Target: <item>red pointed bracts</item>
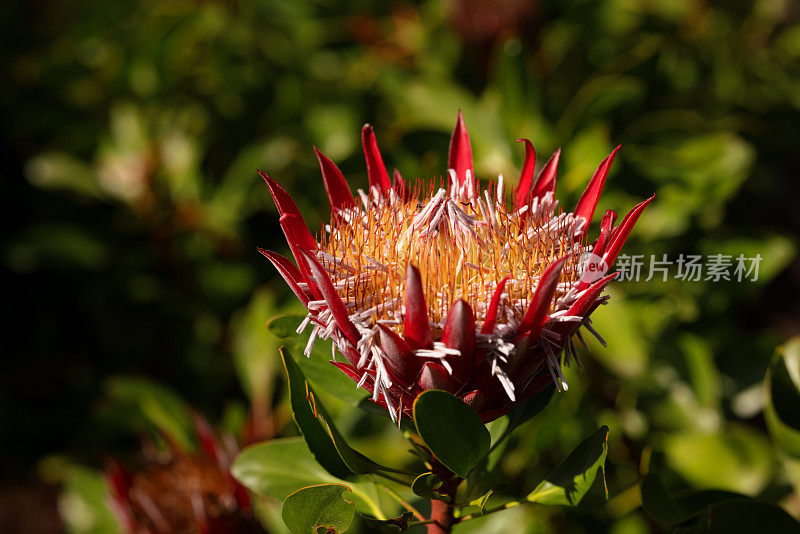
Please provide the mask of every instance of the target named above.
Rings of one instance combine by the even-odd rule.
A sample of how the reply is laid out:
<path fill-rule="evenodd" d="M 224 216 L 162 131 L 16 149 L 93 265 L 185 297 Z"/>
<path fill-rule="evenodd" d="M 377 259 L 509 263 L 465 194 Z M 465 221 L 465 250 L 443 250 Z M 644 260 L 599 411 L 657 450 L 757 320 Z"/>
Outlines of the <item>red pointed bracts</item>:
<path fill-rule="evenodd" d="M 415 396 L 432 387 L 458 395 L 487 422 L 507 412 L 514 403 L 529 397 L 553 381 L 562 386 L 559 354 L 570 338 L 604 299 L 601 293 L 616 273 L 594 280 L 581 280 L 581 254 L 589 249 L 611 266 L 639 217 L 652 198 L 636 205 L 615 228 L 616 213 L 606 211 L 594 246 L 586 246 L 586 236 L 618 147 L 600 163 L 572 214 L 555 212 L 554 196 L 560 149 L 555 152 L 535 177 L 535 152 L 529 140 L 525 140 L 525 160 L 510 210 L 501 192 L 477 191 L 470 140 L 460 111 L 450 141 L 448 160 L 450 191 L 405 182 L 396 169 L 391 182 L 371 125 L 362 128 L 362 144 L 371 194 L 361 193 L 357 203 L 338 166 L 315 148 L 333 215 L 322 242 L 316 242 L 286 190 L 262 172 L 276 204 L 283 229 L 297 265 L 273 252 L 262 250 L 309 312 L 313 338 L 332 339 L 349 363 L 332 361 L 341 371 L 373 394 L 371 399 L 395 416 L 409 416 Z"/>

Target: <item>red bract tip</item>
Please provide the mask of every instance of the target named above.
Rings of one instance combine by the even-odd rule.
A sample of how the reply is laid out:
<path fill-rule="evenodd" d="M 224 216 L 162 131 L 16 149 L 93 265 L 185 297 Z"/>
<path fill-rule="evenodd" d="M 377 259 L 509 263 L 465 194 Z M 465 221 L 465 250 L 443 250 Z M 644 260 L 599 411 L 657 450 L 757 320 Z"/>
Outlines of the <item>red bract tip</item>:
<path fill-rule="evenodd" d="M 468 380 L 475 366 L 475 319 L 471 308 L 466 301 L 459 299 L 453 305 L 448 315 L 443 331 L 441 340 L 447 347 L 461 351 L 461 355 L 452 359 L 456 375 L 463 380 Z"/>
<path fill-rule="evenodd" d="M 590 224 L 604 186 L 605 181 L 614 158 L 621 146 L 620 144 L 599 165 L 591 179 L 586 189 L 580 198 L 573 214 L 586 220 L 583 232 L 586 233 Z"/>
<path fill-rule="evenodd" d="M 523 318 L 518 328 L 518 333 L 523 334 L 528 333 L 529 337 L 534 340 L 538 337 L 546 321 L 548 311 L 556 289 L 559 278 L 567 258 L 562 257 L 550 265 L 541 276 L 535 292 Z"/>
<path fill-rule="evenodd" d="M 357 344 L 360 337 L 356 328 L 350 320 L 349 315 L 339 295 L 325 270 L 314 255 L 303 250 L 302 253 L 310 268 L 311 272 L 321 291 L 324 299 L 335 320 L 337 325 L 344 335 L 353 345 Z"/>
<path fill-rule="evenodd" d="M 290 196 L 277 182 L 261 171 L 258 171 L 267 184 L 280 215 L 289 215 L 293 216 L 292 223 L 289 228 L 290 232 L 286 234 L 287 240 L 292 240 L 300 246 L 307 249 L 316 249 L 317 245 L 316 241 L 311 233 L 300 212 Z"/>
<path fill-rule="evenodd" d="M 414 356 L 411 348 L 406 341 L 389 328 L 382 324 L 377 324 L 380 332 L 381 347 L 386 355 L 385 361 L 390 371 L 398 378 L 406 384 L 412 384 L 416 378 L 420 370 L 423 360 Z"/>
<path fill-rule="evenodd" d="M 369 185 L 377 187 L 381 192 L 388 191 L 392 186 L 381 155 L 379 149 L 373 127 L 369 124 L 365 124 L 362 129 L 361 137 L 362 141 L 362 145 L 365 157 L 368 175 Z"/>
<path fill-rule="evenodd" d="M 333 161 L 331 160 L 315 147 L 313 147 L 319 162 L 324 184 L 332 210 L 334 214 L 340 210 L 353 207 L 355 205 L 355 201 L 351 191 L 342 173 Z"/>
<path fill-rule="evenodd" d="M 286 258 L 274 252 L 259 248 L 258 251 L 268 259 L 278 271 L 283 278 L 304 306 L 307 305 L 310 300 L 304 291 L 297 285 L 304 280 L 303 276 L 297 268 Z"/>
<path fill-rule="evenodd" d="M 539 175 L 535 183 L 531 192 L 531 197 L 542 198 L 547 192 L 555 192 L 556 186 L 558 165 L 559 163 L 561 150 L 559 147 L 556 151 L 546 163 Z"/>
<path fill-rule="evenodd" d="M 413 349 L 431 348 L 433 344 L 422 282 L 419 270 L 409 263 L 406 274 L 404 302 L 405 306 L 404 327 L 404 337 Z"/>
<path fill-rule="evenodd" d="M 453 393 L 458 390 L 459 385 L 448 372 L 446 368 L 438 362 L 428 361 L 423 365 L 418 382 L 418 384 L 423 390 L 434 389 L 439 389 Z"/>
<path fill-rule="evenodd" d="M 515 192 L 515 207 L 518 209 L 527 204 L 533 183 L 536 157 L 534 148 L 531 142 L 527 139 L 518 139 L 517 142 L 525 142 L 525 158 L 519 182 Z"/>
<path fill-rule="evenodd" d="M 399 198 L 405 201 L 410 200 L 411 192 L 407 186 L 400 173 L 398 169 L 394 169 L 393 176 L 393 187 L 395 191 Z"/>
<path fill-rule="evenodd" d="M 506 276 L 497 286 L 491 298 L 489 306 L 487 309 L 487 315 L 480 333 L 487 334 L 487 335 L 493 333 L 496 322 L 499 303 L 502 294 L 506 284 L 510 277 Z"/>
<path fill-rule="evenodd" d="M 448 169 L 454 169 L 461 185 L 467 178 L 467 171 L 469 171 L 470 177 L 470 194 L 474 193 L 473 189 L 474 172 L 472 151 L 469 136 L 463 118 L 461 111 L 459 109 L 457 120 L 452 133 L 449 148 Z"/>
<path fill-rule="evenodd" d="M 655 197 L 655 194 L 652 197 L 636 205 L 623 219 L 620 225 L 614 229 L 612 236 L 609 243 L 608 248 L 603 257 L 603 262 L 609 266 L 614 262 L 619 252 L 624 244 L 642 212 Z"/>

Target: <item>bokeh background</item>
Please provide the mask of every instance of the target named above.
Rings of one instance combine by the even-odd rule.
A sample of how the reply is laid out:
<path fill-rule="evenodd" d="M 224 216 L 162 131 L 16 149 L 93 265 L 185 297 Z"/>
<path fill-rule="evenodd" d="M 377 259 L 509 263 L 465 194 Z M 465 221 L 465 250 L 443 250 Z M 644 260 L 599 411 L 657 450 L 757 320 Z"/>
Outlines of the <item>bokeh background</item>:
<path fill-rule="evenodd" d="M 510 494 L 521 494 L 601 423 L 610 425 L 609 504 L 600 512 L 568 513 L 529 505 L 501 515 L 484 532 L 661 532 L 639 509 L 637 482 L 649 468 L 677 488 L 723 488 L 780 503 L 797 517 L 800 511 L 798 467 L 773 443 L 764 423 L 762 381 L 776 346 L 800 332 L 800 196 L 800 5 L 790 0 L 723 1 L 683 0 L 494 0 L 408 1 L 236 0 L 108 2 L 37 0 L 2 3 L 2 199 L 1 253 L 3 365 L 0 375 L 0 524 L 20 532 L 114 532 L 84 500 L 100 490 L 96 469 L 109 454 L 124 456 L 139 447 L 130 408 L 138 384 L 158 383 L 220 425 L 238 429 L 252 407 L 263 437 L 296 433 L 288 419 L 276 341 L 263 326 L 270 316 L 299 309 L 256 246 L 286 252 L 274 206 L 255 169 L 264 169 L 289 189 L 312 227 L 329 216 L 312 144 L 336 160 L 353 185 L 367 185 L 358 132 L 365 121 L 374 124 L 386 162 L 408 178 L 442 175 L 456 110 L 462 109 L 470 132 L 479 177 L 517 179 L 523 151 L 514 138 L 532 138 L 541 164 L 558 146 L 563 148 L 558 195 L 572 206 L 600 160 L 622 143 L 599 208 L 622 212 L 654 191 L 658 195 L 625 248 L 628 254 L 762 254 L 758 282 L 626 282 L 613 285 L 614 304 L 597 312 L 596 324 L 610 346 L 584 349 L 585 373 L 569 371 L 570 389 L 514 437 L 502 467 Z M 358 417 L 340 408 L 345 427 L 358 429 Z M 378 440 L 361 436 L 362 448 L 377 447 Z"/>

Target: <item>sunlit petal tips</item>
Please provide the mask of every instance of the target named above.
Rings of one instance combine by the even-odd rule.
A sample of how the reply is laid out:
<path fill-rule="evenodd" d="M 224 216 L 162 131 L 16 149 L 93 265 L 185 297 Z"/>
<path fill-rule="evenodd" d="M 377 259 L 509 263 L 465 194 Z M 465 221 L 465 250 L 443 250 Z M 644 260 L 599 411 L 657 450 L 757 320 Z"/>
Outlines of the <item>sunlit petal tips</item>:
<path fill-rule="evenodd" d="M 558 167 L 561 153 L 560 147 L 546 163 L 539 175 L 535 183 L 531 192 L 531 198 L 542 198 L 548 193 L 554 193 L 556 188 Z"/>
<path fill-rule="evenodd" d="M 288 194 L 272 179 L 263 174 L 280 212 L 280 222 L 297 265 L 273 252 L 261 250 L 309 312 L 304 324 L 311 329 L 306 355 L 317 339 L 330 339 L 347 362 L 332 362 L 370 395 L 373 402 L 386 409 L 392 418 L 411 417 L 414 398 L 427 389 L 443 389 L 460 397 L 485 421 L 493 420 L 553 382 L 562 392 L 568 389 L 561 367 L 575 356 L 572 338 L 582 326 L 592 331 L 588 316 L 610 297 L 602 293 L 617 273 L 606 274 L 650 199 L 635 206 L 615 228 L 616 213 L 606 210 L 597 235 L 589 239 L 590 224 L 618 147 L 601 162 L 572 214 L 561 209 L 555 195 L 560 149 L 555 152 L 535 179 L 535 150 L 525 139 L 526 157 L 510 207 L 501 181 L 483 189 L 475 177 L 470 140 L 460 111 L 451 138 L 445 179 L 405 181 L 395 169 L 391 183 L 371 125 L 362 128 L 362 143 L 367 166 L 368 186 L 354 197 L 341 172 L 333 162 L 316 150 L 333 215 L 315 240 Z M 597 263 L 585 277 L 586 257 Z"/>
<path fill-rule="evenodd" d="M 319 163 L 324 185 L 330 204 L 332 211 L 336 213 L 341 210 L 353 207 L 355 205 L 355 201 L 351 191 L 341 172 L 334 162 L 314 147 Z"/>
<path fill-rule="evenodd" d="M 461 111 L 459 110 L 456 123 L 452 133 L 449 148 L 448 165 L 448 169 L 453 169 L 458 179 L 459 186 L 465 183 L 470 195 L 474 194 L 473 187 L 474 174 L 472 150 L 470 141 Z"/>
<path fill-rule="evenodd" d="M 369 183 L 370 187 L 377 187 L 379 191 L 383 192 L 391 189 L 392 185 L 377 144 L 377 140 L 372 126 L 366 123 L 362 129 L 362 145 L 365 157 Z"/>
<path fill-rule="evenodd" d="M 615 148 L 599 165 L 591 179 L 586 189 L 580 198 L 574 212 L 575 216 L 585 219 L 585 230 L 587 230 L 599 201 L 608 173 L 615 157 L 622 145 Z"/>
<path fill-rule="evenodd" d="M 515 207 L 518 209 L 527 204 L 531 191 L 531 187 L 533 186 L 536 156 L 534 148 L 531 142 L 527 139 L 518 139 L 517 142 L 525 142 L 525 157 L 519 182 L 515 192 Z"/>

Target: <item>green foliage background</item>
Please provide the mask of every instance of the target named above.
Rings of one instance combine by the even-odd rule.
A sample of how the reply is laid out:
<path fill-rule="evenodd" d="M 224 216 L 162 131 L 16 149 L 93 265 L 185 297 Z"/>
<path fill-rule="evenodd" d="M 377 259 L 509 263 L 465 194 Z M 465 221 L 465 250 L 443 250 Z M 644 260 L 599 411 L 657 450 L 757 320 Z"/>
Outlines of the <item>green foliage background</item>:
<path fill-rule="evenodd" d="M 329 216 L 312 144 L 336 160 L 355 187 L 367 184 L 358 135 L 364 121 L 374 124 L 386 162 L 409 178 L 441 175 L 456 109 L 462 109 L 471 135 L 479 177 L 517 176 L 523 150 L 513 139 L 532 138 L 541 161 L 563 146 L 558 195 L 567 206 L 574 203 L 597 164 L 618 143 L 623 144 L 599 207 L 623 213 L 639 199 L 658 193 L 625 249 L 628 254 L 762 254 L 759 282 L 628 282 L 612 286 L 613 303 L 597 312 L 595 323 L 610 345 L 583 350 L 586 373 L 569 372 L 570 389 L 516 433 L 499 468 L 512 493 L 524 494 L 599 424 L 610 426 L 608 469 L 610 500 L 604 511 L 567 514 L 535 506 L 518 507 L 490 520 L 519 526 L 513 532 L 658 532 L 639 508 L 638 483 L 647 471 L 657 471 L 672 487 L 717 488 L 763 497 L 800 516 L 798 467 L 770 440 L 764 419 L 762 381 L 776 345 L 800 332 L 797 177 L 800 172 L 800 10 L 789 0 L 710 2 L 639 0 L 504 2 L 455 1 L 390 2 L 298 0 L 140 2 L 47 1 L 3 4 L 0 9 L 4 39 L 2 106 L 3 237 L 0 246 L 4 371 L 0 377 L 3 491 L 39 490 L 38 477 L 63 479 L 64 469 L 39 460 L 56 452 L 95 466 L 106 453 L 127 454 L 137 443 L 110 377 L 142 374 L 167 385 L 214 420 L 236 427 L 251 403 L 271 413 L 274 435 L 293 436 L 276 337 L 263 326 L 270 316 L 300 310 L 256 246 L 286 252 L 273 204 L 255 169 L 264 169 L 288 188 L 312 226 Z M 379 441 L 393 432 L 378 419 L 334 405 L 341 425 L 380 460 L 394 453 Z"/>

